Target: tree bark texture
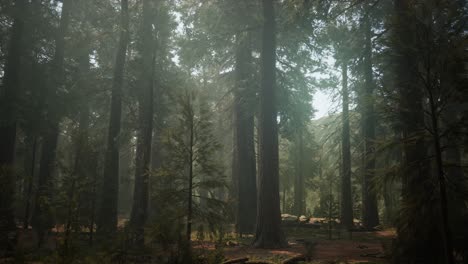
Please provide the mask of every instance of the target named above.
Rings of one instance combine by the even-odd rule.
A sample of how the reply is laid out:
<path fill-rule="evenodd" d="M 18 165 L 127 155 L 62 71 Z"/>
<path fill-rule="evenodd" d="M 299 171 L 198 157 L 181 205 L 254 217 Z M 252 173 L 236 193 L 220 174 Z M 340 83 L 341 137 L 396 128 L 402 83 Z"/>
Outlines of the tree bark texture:
<path fill-rule="evenodd" d="M 237 35 L 236 65 L 235 68 L 236 87 L 234 93 L 234 151 L 233 178 L 236 182 L 237 190 L 236 201 L 237 199 L 237 224 L 239 233 L 253 233 L 255 229 L 255 224 L 257 209 L 256 162 L 254 136 L 254 113 L 255 93 L 251 74 L 252 70 L 252 62 L 250 34 L 246 33 Z"/>
<path fill-rule="evenodd" d="M 301 216 L 305 213 L 304 194 L 304 153 L 303 130 L 304 128 L 300 127 L 302 128 L 298 128 L 297 142 L 296 167 L 295 173 L 294 190 L 294 212 L 297 216 Z"/>
<path fill-rule="evenodd" d="M 364 69 L 365 84 L 363 94 L 363 115 L 362 130 L 365 142 L 364 159 L 364 168 L 363 183 L 362 187 L 363 191 L 362 195 L 363 203 L 362 214 L 363 212 L 363 226 L 370 229 L 379 225 L 379 219 L 376 195 L 371 185 L 371 182 L 374 176 L 375 164 L 374 152 L 375 130 L 375 122 L 374 99 L 373 93 L 374 87 L 372 68 L 372 43 L 371 36 L 372 34 L 369 14 L 366 14 L 364 21 L 365 38 Z"/>
<path fill-rule="evenodd" d="M 56 153 L 60 129 L 60 125 L 61 113 L 59 109 L 59 102 L 58 93 L 60 88 L 64 83 L 65 76 L 63 64 L 64 64 L 65 39 L 69 26 L 72 0 L 64 0 L 63 3 L 59 28 L 57 34 L 55 52 L 50 71 L 52 76 L 47 86 L 45 95 L 46 105 L 46 115 L 43 134 L 42 132 L 42 144 L 40 166 L 38 177 L 38 187 L 36 195 L 34 212 L 32 220 L 33 228 L 38 234 L 40 245 L 46 231 L 52 227 L 54 223 L 53 215 L 51 205 L 51 201 L 53 190 L 53 174 L 56 158 Z"/>
<path fill-rule="evenodd" d="M 14 166 L 15 146 L 16 141 L 17 111 L 19 102 L 20 76 L 21 59 L 24 25 L 24 15 L 27 1 L 23 0 L 17 1 L 13 11 L 13 23 L 11 30 L 10 39 L 8 45 L 8 52 L 5 64 L 5 70 L 3 80 L 3 90 L 0 90 L 0 108 L 1 112 L 0 119 L 0 183 L 1 187 L 0 194 L 0 248 L 12 251 L 14 242 L 10 239 L 12 234 L 16 229 L 13 206 L 15 186 Z"/>
<path fill-rule="evenodd" d="M 144 242 L 144 234 L 143 230 L 148 214 L 149 184 L 149 176 L 151 161 L 151 150 L 153 123 L 153 89 L 154 55 L 153 18 L 153 12 L 152 3 L 148 0 L 143 0 L 143 10 L 141 36 L 141 55 L 141 61 L 139 89 L 138 106 L 139 118 L 135 167 L 135 180 L 133 204 L 130 221 L 130 226 L 132 227 L 135 237 L 135 245 L 142 246 Z"/>
<path fill-rule="evenodd" d="M 190 245 L 191 239 L 192 228 L 193 208 L 193 183 L 194 155 L 194 115 L 192 102 L 192 98 L 189 99 L 190 108 L 189 125 L 190 125 L 189 138 L 189 153 L 188 159 L 189 163 L 188 172 L 188 189 L 187 210 L 186 236 L 186 239 Z"/>
<path fill-rule="evenodd" d="M 343 62 L 342 65 L 342 145 L 342 158 L 341 193 L 341 222 L 347 229 L 351 229 L 353 226 L 353 208 L 351 188 L 351 161 L 350 138 L 349 102 L 348 79 L 347 73 L 348 69 L 347 62 Z"/>
<path fill-rule="evenodd" d="M 446 182 L 444 170 L 443 166 L 442 153 L 442 149 L 440 141 L 440 133 L 437 109 L 436 103 L 432 91 L 428 91 L 429 95 L 429 103 L 430 105 L 433 143 L 436 156 L 436 167 L 438 179 L 440 211 L 442 228 L 441 236 L 443 249 L 445 253 L 445 260 L 447 264 L 454 264 L 455 262 L 453 254 L 453 248 L 450 229 L 448 219 L 448 203 Z"/>
<path fill-rule="evenodd" d="M 259 141 L 259 168 L 258 205 L 256 232 L 253 246 L 260 248 L 276 248 L 283 247 L 287 245 L 284 234 L 281 228 L 281 218 L 279 192 L 279 177 L 278 136 L 276 100 L 276 81 L 275 76 L 276 66 L 276 28 L 274 8 L 275 0 L 263 0 L 263 13 L 264 19 L 262 41 L 261 61 L 262 69 L 260 96 Z"/>
<path fill-rule="evenodd" d="M 97 217 L 97 233 L 101 235 L 111 235 L 116 232 L 118 217 L 118 198 L 119 176 L 119 148 L 121 124 L 122 100 L 122 88 L 123 87 L 127 48 L 129 40 L 129 25 L 128 0 L 121 0 L 121 10 L 120 33 L 118 49 L 116 53 L 116 62 L 114 70 L 112 89 L 110 115 L 107 139 L 107 147 L 105 157 L 104 172 L 100 205 Z"/>
<path fill-rule="evenodd" d="M 397 226 L 398 237 L 395 242 L 394 263 L 445 263 L 445 254 L 441 248 L 440 241 L 441 241 L 439 224 L 432 219 L 439 219 L 439 212 L 433 208 L 438 208 L 438 204 L 433 198 L 429 190 L 434 190 L 434 182 L 425 139 L 425 118 L 424 95 L 418 77 L 418 62 L 414 54 L 414 49 L 416 42 L 416 29 L 412 14 L 412 5 L 409 0 L 395 0 L 394 4 L 395 12 L 395 19 L 394 46 L 396 53 L 395 64 L 396 84 L 400 99 L 399 113 L 403 139 L 402 188 L 402 202 L 403 206 Z"/>

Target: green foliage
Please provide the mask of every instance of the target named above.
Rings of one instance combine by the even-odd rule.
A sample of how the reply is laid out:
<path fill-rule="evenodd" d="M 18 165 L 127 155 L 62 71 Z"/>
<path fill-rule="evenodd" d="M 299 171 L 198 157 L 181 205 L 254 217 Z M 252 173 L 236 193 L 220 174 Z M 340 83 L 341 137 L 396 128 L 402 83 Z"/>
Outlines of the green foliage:
<path fill-rule="evenodd" d="M 191 165 L 193 169 L 193 178 L 192 197 L 194 223 L 208 223 L 208 232 L 213 233 L 220 229 L 216 228 L 224 223 L 227 209 L 225 203 L 216 196 L 226 187 L 222 166 L 216 156 L 220 146 L 213 135 L 213 125 L 207 107 L 194 92 L 185 91 L 180 95 L 175 95 L 173 99 L 177 106 L 173 118 L 174 126 L 164 131 L 162 139 L 163 146 L 168 152 L 164 164 L 152 174 L 152 202 L 156 217 L 151 221 L 150 230 L 150 235 L 153 243 L 159 244 L 166 250 L 170 250 L 175 243 L 181 247 L 181 234 L 185 229 L 185 219 L 187 212 L 188 181 L 189 181 L 188 169 Z M 204 229 L 197 234 L 204 237 Z M 190 139 L 191 130 L 194 137 L 192 143 Z"/>
<path fill-rule="evenodd" d="M 314 209 L 314 216 L 319 217 L 324 217 L 329 219 L 329 220 L 338 218 L 339 216 L 339 201 L 332 195 L 327 195 L 329 196 L 320 197 L 320 201 L 318 206 Z"/>
<path fill-rule="evenodd" d="M 404 147 L 413 145 L 420 139 L 432 147 L 434 133 L 443 143 L 444 171 L 450 198 L 450 221 L 456 253 L 466 259 L 467 218 L 466 153 L 467 148 L 466 67 L 466 8 L 461 1 L 412 1 L 409 11 L 413 27 L 412 41 L 403 48 L 418 65 L 410 74 L 415 75 L 413 89 L 420 89 L 423 102 L 431 96 L 436 98 L 435 113 L 441 127 L 437 135 L 430 126 L 402 139 L 404 120 L 401 93 L 394 71 L 396 59 L 407 54 L 399 54 L 395 47 L 401 40 L 393 13 L 392 1 L 295 1 L 276 1 L 277 19 L 277 103 L 280 137 L 280 188 L 283 212 L 291 212 L 294 207 L 295 177 L 304 163 L 304 200 L 313 215 L 333 219 L 337 218 L 341 159 L 339 113 L 314 121 L 312 101 L 315 90 L 324 90 L 338 98 L 339 75 L 335 67 L 344 61 L 349 61 L 349 71 L 353 201 L 356 217 L 361 215 L 364 140 L 358 128 L 362 126 L 361 105 L 374 103 L 377 120 L 375 150 L 371 158 L 376 164 L 372 186 L 384 208 L 380 212 L 388 226 L 399 225 L 400 234 L 394 249 L 395 257 L 439 251 L 439 200 L 432 171 L 417 183 L 420 191 L 404 192 L 407 172 L 419 168 L 420 164 L 404 164 Z M 103 168 L 112 81 L 119 28 L 118 0 L 81 0 L 73 2 L 70 24 L 65 40 L 63 73 L 54 71 L 62 1 L 27 1 L 22 48 L 17 108 L 16 159 L 12 167 L 0 167 L 0 220 L 10 212 L 14 212 L 17 226 L 26 216 L 26 200 L 37 207 L 31 221 L 41 235 L 57 224 L 59 249 L 41 261 L 53 263 L 111 263 L 142 252 L 131 252 L 127 245 L 129 233 L 124 228 L 103 252 L 88 252 L 89 229 L 95 226 L 96 203 L 99 199 L 98 187 L 103 184 L 99 176 Z M 253 87 L 247 97 L 253 105 L 258 104 L 257 88 L 260 84 L 261 44 L 261 1 L 241 0 L 173 1 L 156 1 L 153 24 L 156 39 L 154 65 L 154 135 L 150 179 L 151 191 L 147 246 L 159 248 L 177 261 L 218 263 L 222 261 L 222 247 L 230 231 L 228 224 L 234 221 L 229 204 L 234 197 L 227 197 L 232 159 L 232 131 L 231 122 L 236 47 L 247 35 L 253 51 L 248 85 Z M 131 38 L 127 53 L 127 63 L 122 88 L 122 130 L 117 140 L 120 151 L 119 217 L 126 218 L 131 210 L 137 117 L 136 113 L 140 70 L 139 35 L 142 5 L 137 0 L 129 0 Z M 45 141 L 43 135 L 51 120 L 60 117 L 60 133 L 53 175 L 43 188 L 37 188 L 41 148 Z M 0 1 L 0 96 L 4 95 L 4 77 L 14 16 L 13 1 Z M 189 190 L 193 197 L 193 223 L 198 241 L 213 240 L 219 244 L 216 250 L 197 255 L 183 238 Z M 364 82 L 364 19 L 369 19 L 372 33 L 372 77 L 375 86 L 373 99 L 361 98 Z M 14 223 L 1 222 L 2 234 L 14 229 Z M 188 166 L 193 168 L 193 188 L 188 190 Z M 430 149 L 421 160 L 432 162 L 434 150 Z M 58 77 L 64 81 L 56 91 L 51 87 Z M 18 251 L 18 262 L 27 261 L 28 255 Z M 456 168 L 463 177 L 453 177 Z M 188 140 L 192 129 L 194 142 Z"/>

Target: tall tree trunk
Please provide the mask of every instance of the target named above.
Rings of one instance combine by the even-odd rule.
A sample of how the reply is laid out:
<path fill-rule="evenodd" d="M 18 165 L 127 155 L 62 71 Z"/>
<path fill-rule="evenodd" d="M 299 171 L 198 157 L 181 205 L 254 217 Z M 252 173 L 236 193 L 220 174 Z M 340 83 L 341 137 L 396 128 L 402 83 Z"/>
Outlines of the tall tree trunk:
<path fill-rule="evenodd" d="M 453 254 L 453 247 L 451 238 L 451 234 L 449 226 L 448 217 L 448 200 L 447 195 L 445 175 L 443 167 L 442 154 L 442 149 L 440 141 L 440 136 L 437 106 L 432 91 L 428 88 L 430 109 L 433 141 L 434 149 L 436 157 L 436 167 L 438 179 L 439 195 L 440 210 L 442 229 L 441 235 L 442 239 L 442 243 L 443 249 L 445 253 L 445 260 L 447 264 L 454 264 L 455 262 Z"/>
<path fill-rule="evenodd" d="M 200 111 L 199 116 L 200 120 L 207 120 L 210 118 L 206 115 L 208 111 L 201 109 L 206 109 L 205 105 L 208 105 L 207 100 L 208 100 L 207 95 L 207 82 L 206 71 L 204 67 L 202 69 L 202 76 L 203 90 L 204 92 L 199 93 L 198 98 L 198 108 Z M 209 191 L 206 187 L 199 187 L 198 190 L 199 202 L 199 206 L 201 210 L 206 210 L 207 208 L 207 202 L 210 194 Z M 203 174 L 201 174 L 199 180 L 201 182 L 203 182 L 207 180 L 207 175 Z"/>
<path fill-rule="evenodd" d="M 398 214 L 399 206 L 399 200 L 401 191 L 399 191 L 401 188 L 401 181 L 391 182 L 386 183 L 383 189 L 384 211 L 384 223 L 388 226 L 395 226 L 395 221 Z M 401 164 L 402 160 L 402 149 L 399 145 L 392 150 L 392 154 L 386 159 L 383 161 L 384 167 L 390 167 L 395 164 Z M 396 143 L 400 138 L 399 131 L 394 131 L 391 137 Z M 392 173 L 397 173 L 396 171 Z"/>
<path fill-rule="evenodd" d="M 463 170 L 461 149 L 459 147 L 462 143 L 460 139 L 451 137 L 447 138 L 442 138 L 443 142 L 441 142 L 445 151 L 444 161 L 446 166 L 445 171 L 447 180 L 452 183 L 450 187 L 454 190 L 449 195 L 449 222 L 458 226 L 462 226 L 463 216 L 463 208 L 465 207 L 462 193 L 464 193 L 468 187 L 467 184 L 468 183 Z M 449 129 L 454 126 L 457 118 L 457 113 L 451 110 L 447 110 L 443 115 L 443 120 L 447 121 L 444 128 Z"/>
<path fill-rule="evenodd" d="M 141 73 L 139 85 L 139 100 L 138 104 L 139 116 L 139 121 L 135 167 L 135 177 L 134 196 L 130 224 L 135 234 L 135 242 L 138 247 L 144 245 L 144 227 L 148 214 L 149 182 L 149 176 L 151 157 L 152 129 L 153 129 L 153 83 L 154 61 L 154 51 L 153 23 L 153 9 L 150 0 L 143 0 L 143 12 L 141 36 Z"/>
<path fill-rule="evenodd" d="M 84 52 L 78 57 L 79 69 L 79 76 L 77 82 L 80 96 L 83 100 L 79 114 L 79 124 L 74 144 L 75 148 L 74 167 L 71 176 L 71 185 L 68 194 L 68 210 L 65 228 L 64 245 L 64 249 L 68 251 L 71 243 L 71 239 L 72 223 L 76 221 L 78 217 L 80 204 L 79 196 L 80 194 L 79 185 L 86 181 L 89 170 L 89 164 L 87 164 L 87 155 L 89 155 L 89 138 L 88 134 L 90 118 L 89 106 L 86 100 L 87 93 L 89 90 L 87 79 L 89 75 L 90 66 L 89 53 L 89 44 L 85 43 L 83 48 Z"/>
<path fill-rule="evenodd" d="M 353 210 L 351 186 L 351 162 L 350 139 L 350 131 L 349 108 L 348 75 L 347 77 L 348 66 L 346 60 L 342 64 L 342 145 L 341 143 L 342 151 L 342 157 L 341 202 L 341 222 L 347 229 L 351 229 L 353 226 Z"/>
<path fill-rule="evenodd" d="M 440 226 L 430 219 L 439 218 L 437 210 L 433 203 L 432 191 L 427 190 L 434 190 L 434 181 L 428 156 L 425 137 L 425 113 L 423 92 L 418 77 L 418 63 L 417 58 L 414 54 L 414 49 L 416 42 L 415 26 L 411 1 L 407 0 L 395 0 L 395 31 L 394 46 L 396 53 L 396 84 L 399 94 L 400 103 L 399 110 L 403 138 L 402 189 L 402 202 L 403 206 L 397 226 L 397 238 L 395 242 L 394 263 L 443 263 L 445 258 L 440 246 Z"/>
<path fill-rule="evenodd" d="M 186 230 L 186 238 L 189 245 L 191 241 L 192 226 L 193 204 L 193 179 L 194 157 L 194 120 L 193 105 L 191 105 L 190 108 L 193 111 L 190 113 L 189 126 L 190 124 L 189 139 L 189 154 L 188 159 L 189 163 L 188 174 L 189 179 L 188 184 L 187 217 Z M 192 98 L 189 99 L 189 104 L 192 104 Z"/>
<path fill-rule="evenodd" d="M 31 206 L 31 202 L 33 191 L 34 179 L 36 168 L 36 157 L 37 151 L 38 139 L 36 135 L 34 135 L 32 141 L 32 146 L 30 150 L 31 152 L 31 159 L 26 161 L 31 164 L 29 166 L 28 164 L 29 172 L 27 184 L 27 189 L 25 193 L 25 211 L 23 219 L 23 229 L 28 229 L 29 227 L 30 216 Z"/>
<path fill-rule="evenodd" d="M 254 93 L 251 75 L 252 69 L 251 41 L 249 33 L 238 33 L 237 38 L 236 63 L 235 69 L 236 87 L 234 94 L 234 126 L 233 177 L 237 182 L 237 193 L 236 197 L 237 203 L 237 224 L 239 233 L 253 233 L 255 229 L 255 222 L 257 210 L 256 161 L 255 157 L 254 134 L 254 98 Z"/>
<path fill-rule="evenodd" d="M 364 69 L 365 83 L 362 102 L 364 107 L 363 112 L 363 116 L 362 129 L 365 142 L 364 159 L 364 170 L 362 190 L 363 220 L 363 226 L 369 229 L 379 225 L 379 219 L 376 195 L 371 185 L 372 178 L 374 177 L 375 163 L 374 153 L 375 129 L 375 124 L 374 101 L 373 92 L 374 88 L 372 68 L 372 45 L 371 34 L 372 34 L 369 14 L 366 14 L 364 19 L 365 41 Z"/>
<path fill-rule="evenodd" d="M 52 176 L 55 165 L 56 152 L 59 134 L 60 118 L 61 114 L 58 108 L 58 103 L 57 92 L 63 84 L 65 78 L 63 66 L 64 62 L 65 40 L 69 25 L 72 0 L 64 0 L 63 2 L 59 29 L 57 33 L 55 52 L 50 71 L 51 75 L 51 79 L 48 85 L 46 93 L 47 107 L 46 111 L 47 113 L 45 126 L 42 137 L 43 139 L 41 153 L 40 166 L 38 178 L 38 187 L 32 224 L 34 229 L 38 233 L 39 243 L 39 247 L 44 238 L 45 232 L 52 227 L 54 221 L 51 206 L 51 199 L 53 191 L 53 181 Z"/>
<path fill-rule="evenodd" d="M 297 150 L 295 178 L 294 187 L 294 212 L 297 216 L 301 216 L 305 213 L 304 198 L 304 166 L 303 161 L 304 157 L 303 134 L 303 127 L 298 128 L 297 142 L 297 146 L 298 150 Z"/>
<path fill-rule="evenodd" d="M 440 79 L 440 91 L 447 91 L 444 93 L 453 93 L 447 100 L 445 107 L 443 107 L 439 120 L 440 124 L 440 132 L 445 135 L 441 137 L 441 144 L 444 151 L 444 170 L 446 175 L 447 185 L 449 188 L 448 199 L 449 223 L 453 231 L 465 226 L 467 209 L 465 205 L 465 200 L 463 195 L 468 189 L 468 180 L 464 172 L 461 152 L 463 144 L 463 136 L 460 137 L 456 131 L 465 124 L 465 129 L 468 124 L 467 120 L 463 121 L 463 106 L 468 110 L 468 102 L 457 100 L 460 98 L 467 98 L 468 94 L 468 89 L 464 89 L 465 95 L 463 92 L 466 69 L 465 66 L 467 59 L 459 56 L 455 53 L 446 59 L 448 65 L 441 70 Z M 444 39 L 448 50 L 458 43 Z M 453 237 L 464 236 L 456 231 Z"/>
<path fill-rule="evenodd" d="M 160 171 L 165 161 L 164 158 L 164 150 L 162 147 L 162 140 L 161 133 L 165 127 L 166 113 L 163 109 L 162 93 L 163 92 L 159 84 L 158 80 L 155 80 L 154 94 L 158 95 L 154 99 L 154 118 L 155 116 L 153 131 L 152 146 L 159 146 L 157 147 L 153 147 L 151 151 L 151 169 L 154 171 Z M 154 201 L 154 199 L 149 199 L 149 208 L 153 208 L 148 216 L 150 220 L 156 217 L 161 213 L 158 209 L 157 201 Z M 155 69 L 156 72 L 163 72 L 161 65 L 158 69 Z M 155 59 L 157 62 L 158 58 Z"/>
<path fill-rule="evenodd" d="M 116 54 L 116 62 L 114 70 L 113 83 L 112 88 L 110 116 L 107 139 L 107 147 L 105 157 L 104 172 L 102 188 L 101 201 L 97 217 L 97 228 L 96 232 L 100 235 L 113 235 L 117 227 L 117 223 L 119 176 L 119 148 L 121 124 L 122 100 L 122 88 L 124 80 L 124 76 L 127 47 L 129 39 L 129 25 L 128 0 L 121 0 L 121 19 L 119 44 Z"/>
<path fill-rule="evenodd" d="M 0 89 L 0 108 L 1 112 L 0 119 L 0 181 L 1 188 L 0 193 L 0 248 L 8 250 L 12 250 L 14 241 L 10 241 L 11 233 L 16 231 L 13 206 L 14 198 L 15 179 L 13 167 L 14 163 L 16 136 L 16 127 L 18 118 L 17 113 L 17 106 L 19 102 L 21 56 L 22 48 L 24 25 L 24 15 L 26 7 L 26 0 L 18 0 L 14 9 L 13 25 L 11 29 L 10 41 L 8 47 L 8 52 L 3 81 L 3 91 Z"/>
<path fill-rule="evenodd" d="M 259 153 L 260 157 L 259 167 L 258 206 L 256 232 L 253 246 L 260 248 L 276 248 L 288 245 L 281 227 L 281 218 L 279 192 L 279 182 L 278 137 L 276 101 L 276 28 L 274 8 L 275 0 L 263 0 L 263 13 L 264 19 L 262 39 L 262 49 L 261 54 L 262 76 L 260 95 L 259 141 Z"/>

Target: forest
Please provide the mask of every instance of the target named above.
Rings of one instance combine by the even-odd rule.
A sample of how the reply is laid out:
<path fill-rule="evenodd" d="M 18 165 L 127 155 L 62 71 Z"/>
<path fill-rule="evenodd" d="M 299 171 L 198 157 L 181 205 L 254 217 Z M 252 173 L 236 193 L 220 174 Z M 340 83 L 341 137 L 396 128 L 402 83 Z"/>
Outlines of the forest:
<path fill-rule="evenodd" d="M 468 3 L 464 0 L 0 0 L 0 263 L 33 263 L 280 264 L 308 263 L 313 264 L 468 264 Z"/>

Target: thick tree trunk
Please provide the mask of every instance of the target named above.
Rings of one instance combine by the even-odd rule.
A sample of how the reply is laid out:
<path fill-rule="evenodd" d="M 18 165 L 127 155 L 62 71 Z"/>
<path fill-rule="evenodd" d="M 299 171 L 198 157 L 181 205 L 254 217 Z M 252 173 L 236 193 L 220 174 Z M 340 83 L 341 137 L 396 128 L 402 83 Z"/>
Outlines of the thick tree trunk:
<path fill-rule="evenodd" d="M 275 65 L 276 61 L 276 30 L 274 8 L 275 0 L 263 0 L 263 12 L 264 20 L 262 40 L 261 62 L 262 64 L 262 77 L 260 93 L 259 143 L 259 153 L 260 157 L 259 168 L 258 204 L 257 221 L 255 239 L 253 245 L 259 248 L 276 248 L 288 246 L 283 232 L 281 229 L 281 218 L 279 192 L 279 182 L 278 137 L 276 101 L 276 82 L 275 73 L 276 69 Z"/>
<path fill-rule="evenodd" d="M 124 76 L 127 47 L 129 39 L 129 25 L 128 0 L 121 0 L 121 16 L 120 35 L 118 49 L 116 55 L 116 62 L 114 70 L 113 83 L 112 88 L 110 116 L 107 139 L 107 147 L 105 157 L 104 172 L 102 188 L 101 201 L 97 217 L 97 233 L 100 235 L 111 235 L 115 233 L 117 227 L 118 215 L 117 216 L 118 202 L 119 174 L 119 148 L 121 124 L 122 100 L 122 88 L 124 80 Z"/>
<path fill-rule="evenodd" d="M 34 135 L 32 141 L 32 146 L 30 150 L 31 153 L 30 160 L 28 158 L 26 162 L 31 163 L 27 166 L 29 173 L 29 175 L 27 183 L 27 188 L 25 191 L 25 211 L 23 219 L 23 229 L 28 229 L 29 227 L 31 208 L 31 202 L 33 191 L 34 179 L 36 168 L 36 159 L 38 140 L 36 135 Z"/>
<path fill-rule="evenodd" d="M 455 138 L 448 138 L 448 140 L 444 140 L 442 144 L 445 151 L 444 159 L 446 178 L 449 183 L 452 190 L 449 194 L 449 223 L 455 226 L 463 226 L 463 208 L 465 208 L 464 200 L 462 194 L 466 191 L 468 181 L 463 170 L 461 151 L 458 144 L 462 145 L 462 142 Z M 445 114 L 443 119 L 448 122 L 445 129 L 448 129 L 448 127 L 453 126 L 455 121 L 453 120 L 458 114 L 451 111 Z"/>
<path fill-rule="evenodd" d="M 448 202 L 449 224 L 452 230 L 455 230 L 465 226 L 467 208 L 465 205 L 464 193 L 468 190 L 468 179 L 464 173 L 462 153 L 463 143 L 463 136 L 460 136 L 457 130 L 464 126 L 462 124 L 468 125 L 468 122 L 463 120 L 463 104 L 467 110 L 468 102 L 464 102 L 457 100 L 460 98 L 467 98 L 468 94 L 468 89 L 465 89 L 465 95 L 460 88 L 464 85 L 464 73 L 465 71 L 464 64 L 467 60 L 462 57 L 453 58 L 453 56 L 446 59 L 450 61 L 447 67 L 443 69 L 440 78 L 441 91 L 454 92 L 447 100 L 446 104 L 443 108 L 439 119 L 440 125 L 440 132 L 445 135 L 440 137 L 442 148 L 445 151 L 443 156 L 445 176 L 449 190 L 448 195 Z M 454 232 L 454 238 L 461 235 L 459 232 Z M 450 46 L 449 41 L 445 39 L 444 41 Z"/>
<path fill-rule="evenodd" d="M 74 166 L 71 177 L 71 185 L 68 194 L 68 208 L 67 219 L 65 227 L 64 246 L 65 250 L 69 250 L 71 242 L 72 223 L 78 219 L 80 203 L 79 196 L 80 194 L 79 185 L 86 181 L 89 170 L 89 164 L 86 163 L 89 149 L 89 138 L 88 134 L 90 118 L 89 107 L 86 101 L 86 94 L 89 90 L 88 85 L 87 78 L 89 74 L 90 66 L 88 42 L 83 49 L 85 52 L 78 57 L 79 69 L 79 78 L 77 82 L 80 95 L 83 100 L 79 114 L 79 124 L 74 144 L 75 148 Z"/>
<path fill-rule="evenodd" d="M 440 141 L 440 133 L 439 128 L 438 113 L 436 104 L 435 99 L 431 90 L 428 90 L 429 95 L 429 99 L 431 118 L 432 132 L 434 149 L 436 156 L 436 168 L 438 177 L 439 197 L 441 221 L 442 227 L 441 226 L 442 232 L 441 233 L 443 249 L 445 253 L 445 260 L 447 264 L 454 264 L 455 262 L 453 254 L 453 248 L 450 229 L 448 219 L 448 202 L 445 175 L 443 167 L 442 154 L 442 149 Z"/>
<path fill-rule="evenodd" d="M 0 119 L 0 181 L 1 188 L 0 193 L 0 249 L 12 250 L 14 246 L 14 242 L 10 241 L 11 233 L 15 231 L 16 227 L 13 208 L 15 183 L 14 170 L 13 171 L 15 151 L 17 116 L 17 106 L 19 102 L 20 78 L 20 69 L 22 45 L 24 26 L 24 15 L 27 0 L 18 0 L 14 9 L 14 17 L 13 25 L 11 29 L 10 41 L 8 47 L 8 53 L 5 68 L 2 91 L 0 89 L 0 108 L 1 112 Z"/>
<path fill-rule="evenodd" d="M 342 158 L 341 193 L 341 222 L 347 229 L 351 229 L 353 226 L 353 209 L 351 187 L 351 162 L 350 139 L 350 131 L 349 108 L 348 78 L 347 73 L 348 69 L 347 62 L 343 62 L 342 65 L 342 147 Z"/>
<path fill-rule="evenodd" d="M 375 163 L 374 155 L 375 125 L 374 100 L 373 94 L 374 86 L 372 68 L 372 45 L 371 34 L 372 34 L 369 14 L 366 14 L 364 23 L 365 35 L 365 44 L 364 67 L 365 84 L 362 103 L 363 103 L 363 115 L 362 130 L 365 142 L 364 159 L 364 170 L 362 190 L 363 190 L 362 199 L 363 211 L 363 226 L 366 228 L 372 228 L 379 225 L 379 219 L 376 195 L 371 185 L 372 178 L 374 177 Z"/>
<path fill-rule="evenodd" d="M 148 214 L 149 182 L 149 177 L 151 157 L 151 150 L 153 123 L 153 82 L 154 60 L 154 43 L 152 18 L 153 14 L 152 3 L 148 0 L 143 0 L 143 11 L 141 37 L 141 51 L 140 86 L 138 107 L 139 113 L 139 123 L 137 139 L 137 143 L 135 167 L 135 177 L 134 196 L 132 209 L 130 223 L 135 235 L 135 244 L 141 247 L 144 243 L 144 227 Z"/>
<path fill-rule="evenodd" d="M 395 226 L 395 221 L 398 214 L 399 206 L 399 202 L 401 191 L 399 191 L 401 188 L 401 181 L 393 182 L 386 183 L 383 190 L 384 210 L 384 223 L 389 226 Z M 383 162 L 385 167 L 389 167 L 393 164 L 401 164 L 402 160 L 402 150 L 400 146 L 399 146 L 392 150 L 393 154 L 387 159 Z M 400 138 L 399 131 L 395 131 L 395 134 L 392 135 L 393 140 L 398 141 Z"/>
<path fill-rule="evenodd" d="M 424 98 L 421 84 L 417 78 L 419 65 L 414 52 L 416 37 L 412 13 L 412 5 L 409 0 L 395 0 L 395 19 L 396 23 L 395 30 L 396 72 L 396 83 L 400 99 L 399 111 L 403 137 L 402 190 L 402 209 L 397 227 L 398 234 L 395 245 L 394 258 L 394 263 L 444 263 L 444 253 L 440 245 L 440 228 L 432 219 L 440 217 L 433 197 L 434 183 L 431 166 L 428 157 L 425 135 L 425 129 Z"/>
<path fill-rule="evenodd" d="M 51 199 L 53 191 L 53 182 L 52 175 L 54 170 L 55 164 L 57 144 L 60 131 L 60 119 L 61 114 L 58 105 L 57 91 L 63 83 L 65 78 L 63 66 L 64 62 L 65 40 L 69 25 L 72 0 L 64 0 L 63 3 L 59 29 L 57 36 L 54 58 L 50 71 L 52 76 L 47 89 L 46 99 L 48 104 L 45 128 L 42 137 L 42 144 L 40 164 L 38 179 L 38 188 L 37 192 L 34 212 L 32 221 L 33 227 L 38 234 L 39 240 L 39 247 L 46 232 L 46 231 L 52 227 L 54 222 L 51 204 Z"/>
<path fill-rule="evenodd" d="M 252 61 L 250 36 L 247 34 L 237 34 L 236 68 L 235 66 L 236 88 L 234 95 L 234 136 L 233 167 L 233 178 L 236 182 L 237 190 L 236 201 L 237 199 L 237 227 L 240 234 L 254 232 L 257 206 L 256 165 L 254 139 L 254 94 L 251 75 L 252 69 L 251 65 Z"/>

